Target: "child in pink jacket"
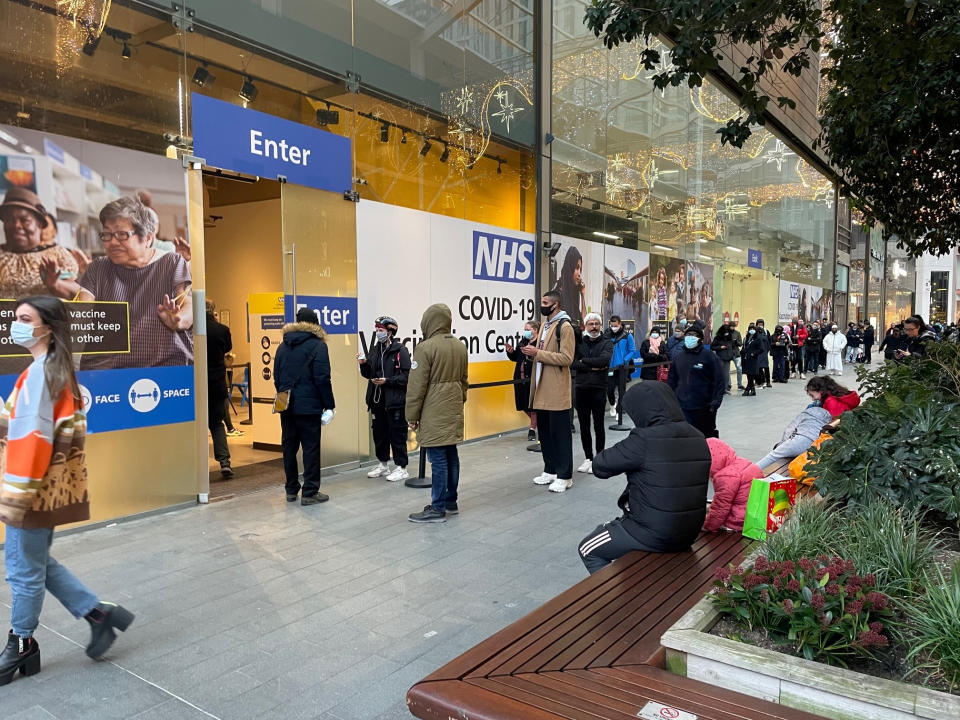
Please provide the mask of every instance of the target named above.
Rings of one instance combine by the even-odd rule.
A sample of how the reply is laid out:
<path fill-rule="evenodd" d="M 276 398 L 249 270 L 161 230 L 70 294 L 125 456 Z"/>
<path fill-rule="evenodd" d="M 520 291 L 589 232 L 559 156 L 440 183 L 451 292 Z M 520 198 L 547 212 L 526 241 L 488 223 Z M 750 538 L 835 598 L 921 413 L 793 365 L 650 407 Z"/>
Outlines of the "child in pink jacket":
<path fill-rule="evenodd" d="M 712 532 L 724 527 L 738 531 L 742 531 L 752 479 L 763 478 L 763 473 L 757 465 L 746 459 L 738 457 L 730 446 L 716 438 L 706 438 L 711 454 L 710 478 L 713 483 L 715 493 L 703 527 L 704 531 Z"/>

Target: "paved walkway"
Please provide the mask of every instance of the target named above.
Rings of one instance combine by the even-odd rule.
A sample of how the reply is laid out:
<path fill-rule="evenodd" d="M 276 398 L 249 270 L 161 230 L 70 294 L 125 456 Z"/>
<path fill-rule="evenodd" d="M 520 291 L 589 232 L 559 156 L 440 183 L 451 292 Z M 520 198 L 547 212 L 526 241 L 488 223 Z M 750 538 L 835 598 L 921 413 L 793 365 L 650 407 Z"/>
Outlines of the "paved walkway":
<path fill-rule="evenodd" d="M 109 661 L 93 663 L 83 655 L 87 623 L 73 620 L 53 598 L 48 598 L 37 637 L 42 650 L 43 672 L 0 689 L 0 714 L 7 720 L 137 718 L 141 720 L 212 718 L 317 718 L 333 720 L 409 719 L 404 703 L 405 691 L 422 677 L 585 577 L 576 549 L 578 541 L 598 523 L 614 516 L 623 479 L 601 480 L 579 474 L 571 491 L 557 496 L 529 482 L 540 470 L 539 455 L 526 452 L 525 432 L 462 447 L 461 514 L 444 524 L 422 526 L 408 523 L 405 516 L 428 502 L 427 492 L 367 479 L 362 470 L 339 474 L 323 485 L 332 502 L 307 508 L 285 502 L 279 478 L 276 488 L 218 503 L 66 536 L 56 541 L 55 555 L 105 598 L 121 602 L 137 613 L 137 621 L 113 648 Z M 729 395 L 718 417 L 722 437 L 745 455 L 757 460 L 776 440 L 789 419 L 806 404 L 801 381 L 759 391 L 755 399 Z M 0 603 L 9 606 L 9 591 L 2 585 Z M 576 464 L 582 460 L 578 436 L 574 436 Z"/>

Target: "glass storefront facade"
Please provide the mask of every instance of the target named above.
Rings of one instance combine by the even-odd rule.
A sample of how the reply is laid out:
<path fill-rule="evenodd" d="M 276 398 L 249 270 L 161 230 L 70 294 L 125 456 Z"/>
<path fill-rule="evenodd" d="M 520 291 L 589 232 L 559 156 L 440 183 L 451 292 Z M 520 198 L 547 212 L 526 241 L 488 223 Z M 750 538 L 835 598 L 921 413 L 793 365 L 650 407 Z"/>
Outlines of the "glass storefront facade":
<path fill-rule="evenodd" d="M 143 151 L 179 170 L 177 186 L 152 190 L 165 235 L 189 237 L 195 302 L 215 298 L 237 344 L 234 379 L 257 409 L 260 347 L 249 323 L 251 297 L 311 295 L 356 300 L 362 322 L 355 332 L 330 335 L 338 409 L 337 427 L 325 432 L 325 465 L 355 464 L 372 458 L 363 381 L 353 370 L 372 316 L 396 313 L 405 337 L 417 338 L 421 297 L 452 306 L 455 332 L 471 349 L 471 382 L 485 384 L 510 378 L 513 368 L 494 336 L 520 331 L 542 289 L 556 286 L 576 313 L 622 314 L 639 334 L 655 324 L 696 317 L 712 331 L 727 317 L 744 320 L 834 317 L 836 187 L 796 143 L 788 143 L 771 127 L 757 127 L 743 149 L 720 145 L 717 131 L 738 109 L 717 83 L 656 91 L 634 45 L 608 51 L 583 27 L 584 0 L 323 0 L 195 0 L 186 8 L 150 0 L 87 4 L 82 18 L 58 15 L 54 1 L 0 3 L 3 49 L 9 59 L 0 94 L 0 122 L 16 131 L 0 140 L 0 152 L 46 155 L 30 130 L 104 144 L 106 156 L 79 160 L 100 173 L 101 194 L 138 194 L 145 186 L 123 173 L 123 151 Z M 341 189 L 357 197 L 238 174 L 234 167 L 194 166 L 182 161 L 193 154 L 192 99 L 195 93 L 350 139 L 350 186 Z M 98 520 L 185 501 L 208 486 L 204 424 L 184 423 L 94 436 L 93 445 L 138 447 L 158 433 L 195 453 L 145 471 L 144 487 L 161 486 L 171 474 L 187 479 L 171 493 L 117 493 Z M 524 426 L 509 385 L 472 390 L 467 407 L 467 435 L 480 437 Z M 907 301 L 888 279 L 900 265 L 866 266 L 867 253 L 849 272 L 849 297 L 862 313 Z M 504 263 L 526 251 L 541 277 L 499 278 L 476 265 L 477 235 L 519 245 Z M 99 257 L 95 202 L 72 223 L 65 206 L 61 240 Z M 205 412 L 203 363 L 196 372 L 198 418 Z M 187 211 L 176 212 L 168 199 L 187 186 Z M 122 485 L 123 470 L 103 471 L 105 488 Z M 540 242 L 550 237 L 560 252 L 541 254 Z M 545 47 L 552 58 L 547 68 L 539 59 Z"/>
<path fill-rule="evenodd" d="M 717 130 L 739 110 L 714 82 L 700 88 L 672 87 L 657 91 L 651 79 L 657 71 L 646 71 L 639 62 L 639 42 L 607 51 L 582 25 L 585 2 L 562 0 L 555 4 L 553 32 L 553 119 L 552 232 L 635 249 L 704 268 L 696 274 L 707 282 L 714 324 L 726 315 L 773 321 L 779 313 L 780 282 L 788 282 L 815 296 L 821 308 L 829 307 L 834 277 L 834 185 L 769 129 L 756 127 L 743 149 L 720 145 Z M 669 49 L 659 44 L 663 64 L 669 62 Z"/>

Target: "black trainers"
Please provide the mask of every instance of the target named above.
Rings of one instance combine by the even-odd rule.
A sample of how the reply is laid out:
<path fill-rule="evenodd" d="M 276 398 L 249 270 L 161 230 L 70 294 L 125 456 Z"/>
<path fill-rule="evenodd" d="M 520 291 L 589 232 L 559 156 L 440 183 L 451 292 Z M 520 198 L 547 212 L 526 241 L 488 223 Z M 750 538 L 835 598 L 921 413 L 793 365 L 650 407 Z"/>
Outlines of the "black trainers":
<path fill-rule="evenodd" d="M 323 503 L 329 501 L 329 496 L 319 491 L 316 495 L 302 497 L 301 502 L 301 506 L 308 506 Z"/>
<path fill-rule="evenodd" d="M 91 639 L 86 649 L 86 654 L 93 659 L 99 659 L 109 650 L 116 638 L 114 630 L 126 631 L 135 618 L 134 614 L 122 607 L 113 603 L 101 602 L 89 613 L 85 616 L 91 627 Z"/>
<path fill-rule="evenodd" d="M 445 507 L 445 511 L 447 515 L 455 515 L 459 514 L 459 511 L 457 503 L 446 503 Z"/>
<path fill-rule="evenodd" d="M 298 498 L 298 494 L 287 494 L 286 497 L 286 501 L 289 502 L 296 502 Z"/>
<path fill-rule="evenodd" d="M 221 465 L 220 472 L 223 479 L 228 480 L 234 478 L 234 472 L 229 464 L 225 465 Z"/>
<path fill-rule="evenodd" d="M 41 668 L 39 646 L 34 638 L 23 638 L 14 634 L 11 629 L 8 635 L 8 641 L 3 651 L 0 655 L 0 686 L 8 684 L 13 680 L 18 670 L 24 676 L 34 675 L 40 672 Z"/>
<path fill-rule="evenodd" d="M 536 441 L 537 437 L 536 433 L 537 432 L 532 429 L 531 428 L 528 432 L 527 439 L 530 443 Z"/>
<path fill-rule="evenodd" d="M 424 507 L 422 512 L 411 514 L 408 518 L 411 522 L 422 523 L 439 523 L 446 522 L 446 513 L 437 511 L 430 505 Z"/>

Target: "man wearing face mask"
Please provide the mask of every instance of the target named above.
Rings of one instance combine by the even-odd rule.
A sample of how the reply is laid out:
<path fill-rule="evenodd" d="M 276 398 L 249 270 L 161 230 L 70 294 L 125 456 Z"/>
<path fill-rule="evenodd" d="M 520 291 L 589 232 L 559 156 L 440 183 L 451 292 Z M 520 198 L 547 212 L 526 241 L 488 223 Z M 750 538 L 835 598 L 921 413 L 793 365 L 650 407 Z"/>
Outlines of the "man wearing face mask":
<path fill-rule="evenodd" d="M 577 469 L 580 473 L 592 473 L 592 462 L 594 455 L 591 434 L 591 419 L 596 436 L 596 452 L 601 452 L 605 445 L 604 416 L 607 372 L 613 353 L 612 341 L 601 333 L 602 321 L 599 314 L 590 312 L 585 316 L 585 329 L 582 339 L 577 345 L 576 356 L 572 367 L 575 371 L 575 402 L 585 460 Z"/>
<path fill-rule="evenodd" d="M 832 325 L 829 332 L 824 337 L 822 341 L 823 347 L 827 354 L 827 360 L 826 369 L 830 375 L 842 375 L 843 365 L 842 353 L 847 344 L 847 337 L 842 333 L 840 333 L 837 325 Z"/>
<path fill-rule="evenodd" d="M 764 350 L 759 359 L 759 364 L 758 387 L 772 388 L 770 369 L 770 351 L 772 347 L 772 342 L 770 333 L 765 328 L 765 321 L 762 319 L 758 319 L 755 324 L 757 335 L 764 346 Z"/>
<path fill-rule="evenodd" d="M 617 417 L 618 407 L 619 372 L 625 372 L 628 365 L 639 356 L 633 336 L 623 327 L 620 315 L 611 315 L 606 337 L 613 343 L 613 353 L 607 378 L 607 399 L 610 405 L 610 417 Z"/>
<path fill-rule="evenodd" d="M 705 437 L 720 437 L 716 425 L 716 414 L 721 405 L 726 388 L 723 365 L 714 352 L 703 347 L 703 331 L 698 327 L 692 327 L 686 331 L 683 340 L 683 350 L 671 363 L 668 379 L 668 384 L 675 392 L 684 416 L 688 422 L 703 433 Z"/>
<path fill-rule="evenodd" d="M 376 344 L 371 348 L 367 357 L 361 355 L 358 359 L 360 374 L 369 380 L 366 395 L 366 404 L 372 415 L 372 429 L 378 465 L 366 474 L 370 479 L 385 476 L 389 483 L 409 479 L 407 445 L 408 426 L 405 414 L 407 384 L 411 367 L 411 361 L 407 349 L 395 339 L 398 328 L 396 320 L 388 316 L 380 316 L 375 321 Z M 387 466 L 392 449 L 394 467 L 392 471 Z"/>
<path fill-rule="evenodd" d="M 739 361 L 739 349 L 734 340 L 733 331 L 727 319 L 718 331 L 712 342 L 711 347 L 725 367 L 725 375 L 726 391 L 729 395 L 731 391 L 730 365 L 735 359 Z"/>
<path fill-rule="evenodd" d="M 576 344 L 575 331 L 567 314 L 560 309 L 560 294 L 551 290 L 541 297 L 541 313 L 544 323 L 537 343 L 523 347 L 522 352 L 533 360 L 530 395 L 530 406 L 537 414 L 538 430 L 545 470 L 532 481 L 538 485 L 549 485 L 549 491 L 561 493 L 572 487 L 573 462 L 571 421 L 572 393 L 570 368 L 575 358 Z"/>

